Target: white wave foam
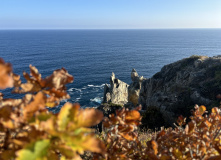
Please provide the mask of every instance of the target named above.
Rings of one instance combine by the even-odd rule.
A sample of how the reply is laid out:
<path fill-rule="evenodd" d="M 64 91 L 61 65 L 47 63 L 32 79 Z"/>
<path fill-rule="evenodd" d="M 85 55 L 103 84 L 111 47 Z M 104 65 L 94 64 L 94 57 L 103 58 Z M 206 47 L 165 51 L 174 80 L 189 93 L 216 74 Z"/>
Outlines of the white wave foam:
<path fill-rule="evenodd" d="M 96 85 L 91 85 L 89 84 L 86 86 L 90 87 L 94 87 L 99 88 L 104 86 L 106 84 Z"/>
<path fill-rule="evenodd" d="M 75 88 L 71 88 L 67 90 L 70 92 L 71 92 L 75 91 L 73 90 L 81 92 L 83 90 L 81 89 Z"/>
<path fill-rule="evenodd" d="M 67 90 L 69 91 L 69 92 L 74 90 L 74 88 L 71 88 Z"/>
<path fill-rule="evenodd" d="M 101 104 L 103 97 L 96 97 L 92 99 L 90 99 L 90 101 L 95 102 Z"/>

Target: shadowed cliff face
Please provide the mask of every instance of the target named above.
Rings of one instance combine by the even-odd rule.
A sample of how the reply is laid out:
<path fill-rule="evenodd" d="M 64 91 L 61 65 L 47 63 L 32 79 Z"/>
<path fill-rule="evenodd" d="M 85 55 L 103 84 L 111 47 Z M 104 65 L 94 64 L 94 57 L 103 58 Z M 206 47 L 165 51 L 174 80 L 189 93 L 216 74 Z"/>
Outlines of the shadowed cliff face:
<path fill-rule="evenodd" d="M 139 103 L 142 104 L 143 108 L 146 109 L 150 106 L 155 106 L 160 108 L 161 112 L 167 112 L 171 113 L 171 116 L 176 117 L 180 115 L 189 116 L 190 114 L 190 109 L 192 109 L 195 104 L 204 105 L 210 108 L 214 105 L 219 105 L 219 99 L 216 98 L 217 95 L 221 93 L 221 57 L 192 56 L 189 58 L 183 59 L 174 63 L 167 65 L 162 68 L 160 72 L 156 73 L 152 78 L 143 81 L 139 97 Z"/>
<path fill-rule="evenodd" d="M 174 123 L 175 118 L 181 115 L 188 117 L 190 114 L 190 109 L 193 109 L 194 104 L 204 105 L 208 108 L 215 106 L 219 106 L 219 99 L 216 98 L 217 94 L 221 94 L 221 56 L 214 57 L 198 56 L 191 56 L 191 57 L 183 59 L 174 63 L 167 65 L 162 68 L 160 72 L 156 73 L 152 78 L 146 79 L 139 77 L 136 71 L 132 70 L 131 76 L 132 82 L 128 87 L 127 92 L 128 102 L 132 102 L 134 105 L 141 104 L 144 110 L 147 110 L 149 106 L 158 108 L 163 114 L 163 119 L 167 118 L 170 124 Z M 113 101 L 110 98 L 109 101 Z M 117 96 L 122 96 L 120 95 L 114 95 Z"/>

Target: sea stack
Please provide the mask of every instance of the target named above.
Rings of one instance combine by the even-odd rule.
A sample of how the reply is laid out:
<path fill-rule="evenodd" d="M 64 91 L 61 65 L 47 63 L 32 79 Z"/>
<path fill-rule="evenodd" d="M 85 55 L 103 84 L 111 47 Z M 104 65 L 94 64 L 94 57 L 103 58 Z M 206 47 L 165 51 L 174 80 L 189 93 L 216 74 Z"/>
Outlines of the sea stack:
<path fill-rule="evenodd" d="M 116 78 L 113 73 L 111 77 L 110 84 L 105 86 L 104 97 L 104 102 L 111 102 L 117 104 L 125 104 L 129 102 L 132 102 L 134 106 L 138 105 L 142 105 L 142 109 L 146 110 L 150 107 L 155 107 L 159 109 L 159 111 L 163 113 L 165 119 L 169 119 L 171 125 L 177 117 L 181 115 L 188 117 L 190 116 L 190 111 L 194 106 L 196 104 L 201 105 L 205 105 L 209 109 L 216 106 L 219 107 L 220 103 L 220 100 L 217 95 L 221 94 L 221 56 L 210 57 L 204 56 L 191 56 L 191 57 L 183 59 L 173 63 L 164 66 L 161 71 L 157 73 L 150 78 L 147 79 L 139 76 L 134 68 L 131 73 L 131 77 L 132 83 L 129 85 L 123 82 Z"/>
<path fill-rule="evenodd" d="M 104 95 L 103 102 L 111 102 L 111 103 L 123 105 L 127 103 L 128 99 L 128 86 L 130 86 L 126 83 L 116 78 L 114 73 L 113 72 L 110 78 L 110 85 L 108 85 L 106 84 L 104 88 Z"/>

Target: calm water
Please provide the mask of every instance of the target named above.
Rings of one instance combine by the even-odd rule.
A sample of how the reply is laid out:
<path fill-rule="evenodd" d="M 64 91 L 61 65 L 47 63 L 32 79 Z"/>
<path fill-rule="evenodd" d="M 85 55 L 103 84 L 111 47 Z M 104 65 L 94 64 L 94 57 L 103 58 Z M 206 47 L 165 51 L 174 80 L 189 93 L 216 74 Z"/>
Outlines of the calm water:
<path fill-rule="evenodd" d="M 202 55 L 213 56 L 221 54 L 221 29 L 184 29 L 180 30 L 175 30 L 0 30 L 0 55 L 5 61 L 13 64 L 14 72 L 21 75 L 23 71 L 29 72 L 29 64 L 36 66 L 43 77 L 51 74 L 53 70 L 63 67 L 67 69 L 71 75 L 75 77 L 74 83 L 68 85 L 68 91 L 71 97 L 70 102 L 78 102 L 84 107 L 89 107 L 98 105 L 103 97 L 103 87 L 105 83 L 109 83 L 109 77 L 113 71 L 118 78 L 130 84 L 130 73 L 133 67 L 137 70 L 138 74 L 147 78 L 159 71 L 164 65 L 192 55 Z M 6 97 L 9 91 L 5 91 Z"/>

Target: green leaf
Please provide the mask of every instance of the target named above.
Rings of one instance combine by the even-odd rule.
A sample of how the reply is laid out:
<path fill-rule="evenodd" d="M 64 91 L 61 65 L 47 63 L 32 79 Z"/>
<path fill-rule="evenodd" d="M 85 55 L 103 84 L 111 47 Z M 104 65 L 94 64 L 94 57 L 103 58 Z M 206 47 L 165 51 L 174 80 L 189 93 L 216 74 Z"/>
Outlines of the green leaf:
<path fill-rule="evenodd" d="M 50 117 L 51 119 L 52 115 L 48 113 L 41 113 L 41 114 L 37 116 L 37 119 L 40 121 L 47 121 Z"/>
<path fill-rule="evenodd" d="M 29 145 L 25 148 L 21 150 L 20 149 L 17 153 L 17 157 L 16 160 L 39 160 L 46 159 L 47 153 L 48 153 L 48 149 L 50 144 L 50 142 L 47 138 L 46 140 L 40 140 L 33 143 Z"/>
<path fill-rule="evenodd" d="M 90 151 L 98 153 L 100 153 L 104 154 L 105 152 L 105 147 L 103 143 L 100 139 L 96 138 L 94 134 L 75 135 L 71 135 L 63 133 L 63 134 L 60 135 L 60 137 L 65 144 L 66 145 L 70 147 L 73 151 L 77 151 L 78 153 L 83 154 L 85 150 L 86 151 Z"/>
<path fill-rule="evenodd" d="M 72 108 L 72 104 L 70 103 L 66 103 L 61 109 L 59 115 L 58 114 L 58 118 L 57 122 L 60 130 L 65 130 L 67 125 L 70 120 L 69 116 L 70 114 L 70 109 Z"/>

